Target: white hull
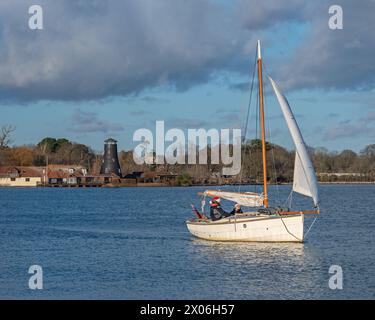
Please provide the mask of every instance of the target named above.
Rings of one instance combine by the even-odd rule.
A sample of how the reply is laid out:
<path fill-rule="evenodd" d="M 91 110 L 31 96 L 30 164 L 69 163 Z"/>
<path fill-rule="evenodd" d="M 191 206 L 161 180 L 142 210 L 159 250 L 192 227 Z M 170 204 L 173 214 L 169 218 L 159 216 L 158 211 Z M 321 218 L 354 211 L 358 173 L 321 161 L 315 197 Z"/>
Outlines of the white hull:
<path fill-rule="evenodd" d="M 244 214 L 240 216 L 225 218 L 214 222 L 210 221 L 205 222 L 201 221 L 187 221 L 187 229 L 195 236 L 202 239 L 220 241 L 236 241 L 259 242 L 303 242 L 303 215 L 275 216 L 268 216 L 262 215 L 253 216 Z"/>

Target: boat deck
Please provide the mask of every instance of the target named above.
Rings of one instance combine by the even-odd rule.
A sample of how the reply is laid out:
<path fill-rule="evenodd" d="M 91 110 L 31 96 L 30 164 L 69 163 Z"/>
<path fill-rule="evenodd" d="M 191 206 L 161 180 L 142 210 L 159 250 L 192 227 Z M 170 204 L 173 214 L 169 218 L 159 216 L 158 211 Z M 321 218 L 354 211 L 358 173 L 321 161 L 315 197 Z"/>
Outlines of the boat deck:
<path fill-rule="evenodd" d="M 245 212 L 247 213 L 238 214 L 223 218 L 219 220 L 213 221 L 210 219 L 199 219 L 197 218 L 186 221 L 187 224 L 197 224 L 218 225 L 232 223 L 237 223 L 257 221 L 261 220 L 274 219 L 282 219 L 291 217 L 297 215 L 282 215 L 284 216 L 276 215 L 271 215 L 263 214 L 256 212 Z"/>

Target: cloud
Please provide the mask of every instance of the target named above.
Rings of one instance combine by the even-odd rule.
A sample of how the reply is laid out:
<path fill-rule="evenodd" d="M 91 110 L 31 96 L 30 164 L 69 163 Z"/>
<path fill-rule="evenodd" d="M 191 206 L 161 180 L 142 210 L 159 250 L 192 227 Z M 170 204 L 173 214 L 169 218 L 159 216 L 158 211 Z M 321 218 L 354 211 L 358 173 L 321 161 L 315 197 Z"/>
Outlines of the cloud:
<path fill-rule="evenodd" d="M 363 118 L 354 121 L 352 120 L 347 120 L 339 122 L 336 126 L 331 127 L 326 130 L 323 135 L 323 139 L 328 140 L 335 140 L 347 138 L 355 138 L 363 135 L 372 137 L 375 136 L 375 128 L 369 125 L 375 121 L 375 115 L 374 118 L 363 119 Z"/>
<path fill-rule="evenodd" d="M 150 112 L 145 110 L 140 110 L 136 111 L 131 111 L 130 114 L 132 116 L 144 116 L 150 114 Z"/>
<path fill-rule="evenodd" d="M 246 82 L 240 82 L 230 83 L 228 84 L 228 88 L 232 90 L 237 90 L 242 92 L 246 92 L 250 91 L 250 85 L 248 81 Z"/>
<path fill-rule="evenodd" d="M 165 104 L 170 102 L 170 100 L 168 99 L 161 98 L 153 96 L 143 96 L 145 97 L 141 97 L 140 100 L 146 103 L 156 104 L 161 103 Z"/>
<path fill-rule="evenodd" d="M 372 60 L 375 55 L 375 39 L 372 35 L 375 25 L 373 14 L 375 10 L 375 0 L 363 1 L 359 3 L 348 0 L 341 0 L 334 3 L 343 7 L 343 30 L 331 30 L 328 26 L 328 9 L 331 4 L 324 1 L 314 2 L 316 7 L 307 9 L 311 12 L 309 31 L 302 43 L 296 50 L 290 60 L 278 70 L 279 78 L 284 80 L 284 88 L 293 89 L 309 88 L 332 89 L 368 90 L 375 88 L 375 65 Z"/>
<path fill-rule="evenodd" d="M 303 21 L 306 17 L 307 6 L 305 1 L 299 0 L 290 0 L 286 3 L 278 0 L 256 1 L 252 0 L 240 0 L 238 3 L 237 12 L 241 25 L 251 30 L 256 30 L 269 28 L 271 23 L 273 25 L 287 21 Z"/>
<path fill-rule="evenodd" d="M 375 123 L 375 111 L 370 111 L 372 112 L 367 113 L 364 117 L 360 119 L 360 121 L 367 125 L 368 124 Z"/>
<path fill-rule="evenodd" d="M 84 133 L 101 132 L 105 133 L 110 132 L 122 131 L 125 129 L 119 124 L 113 123 L 102 120 L 99 119 L 97 114 L 93 112 L 87 112 L 77 109 L 71 117 L 70 120 L 70 126 L 69 130 L 78 133 Z"/>
<path fill-rule="evenodd" d="M 375 52 L 375 39 L 372 35 L 375 25 L 373 17 L 375 1 L 363 1 L 360 5 L 353 1 L 345 0 L 334 2 L 342 5 L 344 12 L 344 29 L 335 31 L 328 29 L 328 3 L 322 0 L 308 3 L 300 0 L 291 0 L 287 3 L 277 0 L 236 0 L 230 3 L 207 0 L 194 1 L 174 0 L 130 0 L 126 1 L 104 0 L 37 1 L 44 9 L 44 29 L 36 31 L 28 28 L 28 8 L 36 1 L 28 0 L 1 0 L 0 5 L 2 16 L 0 24 L 0 99 L 17 101 L 58 100 L 82 100 L 101 99 L 116 96 L 132 96 L 146 89 L 163 86 L 179 90 L 184 90 L 210 80 L 219 72 L 237 72 L 247 76 L 249 65 L 249 54 L 254 51 L 256 37 L 267 37 L 279 41 L 275 45 L 283 44 L 283 39 L 271 38 L 277 28 L 284 23 L 295 23 L 309 26 L 292 56 L 287 56 L 279 67 L 272 71 L 277 79 L 284 79 L 283 88 L 288 89 L 314 88 L 335 89 L 366 89 L 375 87 L 375 66 L 373 59 Z M 233 83 L 232 88 L 241 90 L 249 86 L 245 83 Z M 150 97 L 143 102 L 157 102 Z"/>
<path fill-rule="evenodd" d="M 336 113 L 332 112 L 334 113 L 329 113 L 328 116 L 330 118 L 336 118 L 340 116 L 340 114 Z"/>
<path fill-rule="evenodd" d="M 229 123 L 234 123 L 238 124 L 243 122 L 243 118 L 242 118 L 241 117 L 239 113 L 235 112 L 228 112 L 223 114 L 218 118 L 218 119 L 228 124 Z M 243 114 L 242 116 L 243 117 Z"/>
<path fill-rule="evenodd" d="M 114 0 L 94 1 L 90 0 L 60 1 L 40 0 L 39 4 L 44 8 L 44 30 L 28 30 L 27 21 L 27 9 L 35 1 L 23 0 L 15 2 L 11 0 L 2 0 L 0 6 L 2 17 L 0 33 L 0 92 L 3 99 L 32 100 L 46 99 L 67 100 L 77 100 L 92 99 L 120 95 L 124 96 L 137 93 L 147 88 L 158 86 L 169 86 L 184 90 L 195 84 L 207 81 L 215 70 L 233 62 L 233 54 L 241 44 L 237 42 L 225 12 L 225 7 L 208 0 L 195 1 L 173 0 L 138 0 L 120 1 Z"/>
<path fill-rule="evenodd" d="M 302 102 L 314 104 L 318 102 L 318 99 L 317 98 L 309 97 L 301 97 L 294 99 Z"/>
<path fill-rule="evenodd" d="M 195 119 L 189 118 L 176 117 L 166 120 L 166 124 L 170 127 L 174 127 L 184 129 L 192 128 L 190 129 L 203 128 L 208 126 L 211 124 L 207 121 L 202 119 L 194 118 Z"/>

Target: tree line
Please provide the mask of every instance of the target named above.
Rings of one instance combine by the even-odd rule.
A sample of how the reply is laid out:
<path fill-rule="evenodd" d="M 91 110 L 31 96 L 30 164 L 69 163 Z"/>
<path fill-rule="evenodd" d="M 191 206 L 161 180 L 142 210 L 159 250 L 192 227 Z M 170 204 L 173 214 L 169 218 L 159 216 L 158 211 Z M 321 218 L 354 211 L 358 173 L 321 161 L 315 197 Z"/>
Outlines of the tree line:
<path fill-rule="evenodd" d="M 11 126 L 2 126 L 0 133 L 0 166 L 44 166 L 48 164 L 81 165 L 87 167 L 92 174 L 99 174 L 102 159 L 102 155 L 95 152 L 88 146 L 61 138 L 46 137 L 34 145 L 10 146 L 12 142 L 11 135 L 15 128 Z M 340 152 L 329 151 L 324 148 L 308 148 L 320 181 L 375 181 L 375 144 L 369 144 L 358 153 L 348 149 Z M 132 151 L 119 151 L 119 159 L 123 174 L 130 174 L 136 171 L 148 172 L 146 171 L 165 172 L 177 174 L 179 180 L 192 183 L 200 179 L 220 176 L 223 164 L 210 164 L 210 150 L 208 146 L 208 165 L 198 165 L 181 164 L 173 165 L 138 165 L 134 163 Z M 292 181 L 293 177 L 295 152 L 278 145 L 266 142 L 268 180 L 272 183 L 282 183 Z M 236 176 L 232 177 L 233 182 L 262 182 L 262 169 L 261 141 L 256 139 L 245 141 L 242 147 L 242 161 L 241 172 Z"/>

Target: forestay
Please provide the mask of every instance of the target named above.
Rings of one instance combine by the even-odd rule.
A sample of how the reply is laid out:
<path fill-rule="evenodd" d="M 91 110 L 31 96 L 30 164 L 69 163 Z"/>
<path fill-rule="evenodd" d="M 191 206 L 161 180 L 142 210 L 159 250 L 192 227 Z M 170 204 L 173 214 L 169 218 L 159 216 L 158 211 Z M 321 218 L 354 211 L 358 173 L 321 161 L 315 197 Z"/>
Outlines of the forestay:
<path fill-rule="evenodd" d="M 205 196 L 214 197 L 218 197 L 231 201 L 235 202 L 243 206 L 254 207 L 259 207 L 263 206 L 263 203 L 264 199 L 262 194 L 260 194 L 249 192 L 231 192 L 215 190 L 207 190 L 202 194 Z"/>
<path fill-rule="evenodd" d="M 312 198 L 315 206 L 318 206 L 319 200 L 318 195 L 317 180 L 315 172 L 305 144 L 297 123 L 291 110 L 287 100 L 271 77 L 268 77 L 275 93 L 290 132 L 296 149 L 294 173 L 293 189 L 294 191 Z"/>

